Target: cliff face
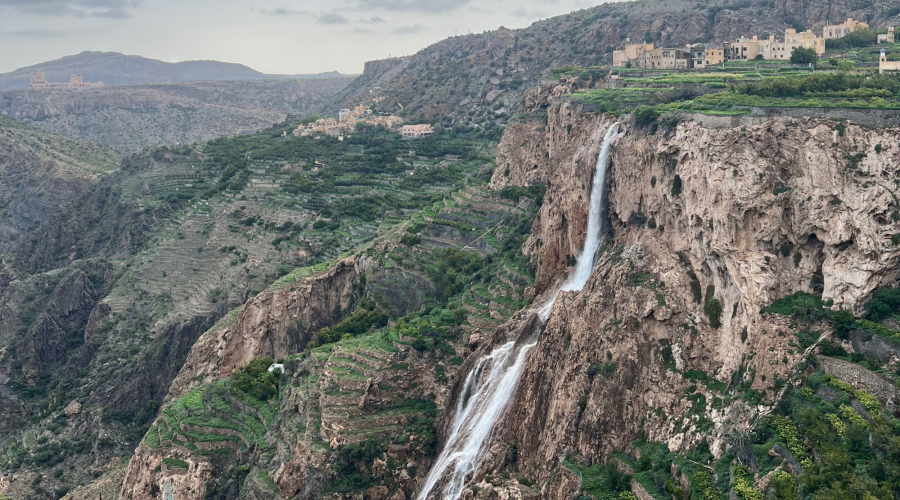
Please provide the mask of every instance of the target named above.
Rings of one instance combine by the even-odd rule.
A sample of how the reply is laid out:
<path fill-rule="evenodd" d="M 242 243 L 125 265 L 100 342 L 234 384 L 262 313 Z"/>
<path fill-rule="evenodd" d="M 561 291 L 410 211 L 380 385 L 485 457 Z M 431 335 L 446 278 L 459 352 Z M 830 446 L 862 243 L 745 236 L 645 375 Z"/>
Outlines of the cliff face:
<path fill-rule="evenodd" d="M 278 359 L 303 350 L 316 331 L 335 322 L 334 311 L 348 309 L 352 297 L 353 287 L 357 284 L 359 274 L 365 267 L 365 258 L 360 263 L 352 260 L 342 261 L 326 273 L 303 281 L 297 285 L 263 293 L 245 303 L 233 325 L 226 318 L 223 327 L 212 329 L 198 339 L 179 373 L 172 383 L 167 399 L 177 398 L 191 389 L 209 381 L 227 377 L 256 357 L 270 357 Z"/>
<path fill-rule="evenodd" d="M 866 130 L 851 124 L 822 120 L 774 119 L 758 126 L 716 130 L 685 121 L 669 132 L 640 130 L 627 120 L 612 145 L 608 174 L 610 238 L 600 255 L 593 276 L 581 292 L 561 293 L 531 358 L 498 441 L 518 442 L 519 464 L 540 480 L 547 479 L 562 455 L 601 459 L 613 449 L 625 449 L 641 435 L 666 443 L 676 452 L 705 441 L 717 457 L 725 448 L 724 435 L 732 429 L 745 429 L 760 410 L 742 400 L 729 401 L 723 388 L 758 391 L 760 404 L 769 404 L 802 356 L 789 336 L 786 317 L 759 313 L 774 300 L 798 291 L 821 293 L 837 307 L 857 311 L 875 288 L 896 281 L 899 252 L 890 237 L 898 231 L 895 177 L 900 129 Z M 548 110 L 547 124 L 523 123 L 509 128 L 499 149 L 492 187 L 546 181 L 548 193 L 526 249 L 538 261 L 537 294 L 557 286 L 571 257 L 578 254 L 584 238 L 591 177 L 603 135 L 613 118 L 581 113 L 568 102 L 533 99 Z M 717 403 L 699 410 L 683 395 L 688 388 Z M 499 447 L 488 462 L 487 469 L 502 463 Z"/>

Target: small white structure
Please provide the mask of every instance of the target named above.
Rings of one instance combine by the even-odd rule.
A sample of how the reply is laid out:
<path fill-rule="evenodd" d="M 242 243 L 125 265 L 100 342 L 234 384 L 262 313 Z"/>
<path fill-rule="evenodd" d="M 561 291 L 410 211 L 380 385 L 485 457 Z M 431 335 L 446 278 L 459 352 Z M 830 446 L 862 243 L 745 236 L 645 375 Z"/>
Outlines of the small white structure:
<path fill-rule="evenodd" d="M 900 61 L 887 61 L 886 57 L 886 53 L 885 49 L 880 50 L 879 69 L 879 74 L 900 72 Z"/>
<path fill-rule="evenodd" d="M 285 364 L 273 364 L 268 368 L 268 372 L 271 373 L 277 372 L 282 374 L 285 372 L 284 365 Z"/>

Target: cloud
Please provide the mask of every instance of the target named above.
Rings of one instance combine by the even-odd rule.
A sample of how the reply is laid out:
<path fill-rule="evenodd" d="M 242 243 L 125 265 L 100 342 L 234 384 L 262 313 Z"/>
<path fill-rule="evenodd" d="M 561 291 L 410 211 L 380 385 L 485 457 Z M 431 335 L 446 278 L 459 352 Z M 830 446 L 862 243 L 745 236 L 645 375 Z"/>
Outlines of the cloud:
<path fill-rule="evenodd" d="M 337 13 L 322 13 L 319 17 L 319 23 L 328 25 L 331 24 L 346 24 L 349 22 L 346 17 L 341 14 Z"/>
<path fill-rule="evenodd" d="M 549 16 L 548 14 L 542 11 L 528 11 L 521 7 L 518 8 L 510 14 L 515 17 L 527 19 L 541 19 Z"/>
<path fill-rule="evenodd" d="M 0 37 L 18 37 L 41 38 L 61 38 L 69 35 L 69 32 L 62 30 L 32 29 L 24 29 L 22 30 L 0 31 Z"/>
<path fill-rule="evenodd" d="M 391 31 L 393 34 L 402 35 L 415 34 L 421 32 L 423 28 L 420 24 L 415 24 L 415 25 L 399 27 Z"/>
<path fill-rule="evenodd" d="M 374 31 L 357 27 L 352 30 L 352 33 L 357 34 L 366 34 L 366 35 L 375 33 L 374 32 Z"/>
<path fill-rule="evenodd" d="M 359 6 L 365 8 L 378 8 L 387 10 L 404 11 L 441 12 L 454 10 L 470 2 L 470 0 L 360 0 Z"/>
<path fill-rule="evenodd" d="M 117 19 L 131 18 L 131 10 L 141 5 L 141 0 L 0 0 L 0 7 L 7 6 L 15 9 L 23 13 L 37 15 L 61 17 L 101 17 Z"/>
<path fill-rule="evenodd" d="M 291 8 L 286 5 L 285 5 L 272 9 L 260 9 L 260 12 L 266 15 L 283 16 L 305 16 L 312 14 L 308 11 L 304 10 L 298 10 Z"/>
<path fill-rule="evenodd" d="M 367 19 L 360 19 L 359 21 L 360 23 L 369 24 L 374 24 L 381 23 L 385 22 L 385 19 L 384 19 L 379 16 L 373 16 Z"/>

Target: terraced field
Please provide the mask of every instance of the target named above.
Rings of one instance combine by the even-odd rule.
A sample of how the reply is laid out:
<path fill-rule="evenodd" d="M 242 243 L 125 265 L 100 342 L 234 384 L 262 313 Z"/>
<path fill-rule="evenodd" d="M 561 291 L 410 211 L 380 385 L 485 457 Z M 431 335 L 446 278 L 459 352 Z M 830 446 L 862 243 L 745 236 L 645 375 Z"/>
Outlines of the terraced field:
<path fill-rule="evenodd" d="M 371 482 L 372 469 L 359 476 L 355 460 L 361 450 L 380 450 L 390 457 L 404 457 L 403 461 L 388 459 L 387 472 L 401 480 L 405 463 L 429 464 L 435 448 L 434 420 L 448 401 L 450 384 L 459 376 L 464 357 L 470 354 L 469 335 L 494 328 L 507 316 L 528 304 L 527 291 L 533 280 L 520 250 L 528 231 L 523 231 L 536 212 L 533 199 L 503 199 L 475 182 L 451 192 L 422 211 L 396 221 L 389 232 L 356 251 L 368 259 L 364 308 L 390 312 L 387 327 L 372 326 L 362 333 L 347 326 L 355 321 L 355 313 L 327 331 L 346 332 L 338 342 L 313 341 L 307 349 L 278 362 L 284 363 L 286 373 L 280 377 L 278 395 L 265 402 L 235 388 L 235 376 L 193 390 L 164 408 L 142 443 L 173 461 L 212 463 L 223 470 L 250 463 L 246 477 L 257 487 L 273 493 L 285 480 L 278 472 L 294 455 L 287 443 L 302 443 L 311 460 L 330 464 L 324 481 L 326 492 L 353 492 Z M 273 284 L 273 288 L 289 285 L 326 268 L 322 264 L 295 270 Z M 408 303 L 396 304 L 398 286 L 404 295 L 418 298 Z"/>

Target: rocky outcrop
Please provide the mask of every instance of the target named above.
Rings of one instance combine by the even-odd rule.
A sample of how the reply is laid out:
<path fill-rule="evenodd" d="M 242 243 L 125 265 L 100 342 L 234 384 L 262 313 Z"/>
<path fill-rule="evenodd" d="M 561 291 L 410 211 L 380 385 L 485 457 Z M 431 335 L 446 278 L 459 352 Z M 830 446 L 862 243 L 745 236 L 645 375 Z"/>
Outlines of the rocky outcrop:
<path fill-rule="evenodd" d="M 79 328 L 85 324 L 98 298 L 97 293 L 87 275 L 80 270 L 75 270 L 57 286 L 46 308 L 29 329 L 20 348 L 23 374 L 30 383 L 35 383 L 39 372 L 48 368 L 52 364 L 64 358 L 66 354 L 68 338 Z"/>
<path fill-rule="evenodd" d="M 819 292 L 835 306 L 857 311 L 876 288 L 896 281 L 899 253 L 890 236 L 898 231 L 895 172 L 899 129 L 870 130 L 826 120 L 777 118 L 757 126 L 715 130 L 685 121 L 669 132 L 649 133 L 626 121 L 612 145 L 608 175 L 610 239 L 598 259 L 593 276 L 581 292 L 561 293 L 521 380 L 518 393 L 498 439 L 519 444 L 520 464 L 535 464 L 528 477 L 547 478 L 564 449 L 595 460 L 616 449 L 625 449 L 641 434 L 676 451 L 694 446 L 703 435 L 715 455 L 724 452 L 726 431 L 751 422 L 759 410 L 741 401 L 719 408 L 695 405 L 681 395 L 691 385 L 708 401 L 717 396 L 716 384 L 744 385 L 761 392 L 763 402 L 774 402 L 773 383 L 786 378 L 801 355 L 789 346 L 788 319 L 758 312 L 774 300 L 798 291 Z M 538 263 L 536 294 L 555 288 L 584 241 L 591 177 L 601 140 L 613 118 L 583 113 L 567 101 L 544 102 L 548 115 L 546 129 L 533 122 L 509 128 L 499 149 L 493 187 L 546 181 L 548 193 L 526 249 Z"/>
<path fill-rule="evenodd" d="M 226 377 L 249 362 L 252 358 L 267 356 L 277 359 L 302 350 L 316 331 L 333 323 L 337 319 L 334 312 L 347 309 L 352 299 L 353 288 L 357 283 L 358 275 L 365 267 L 365 258 L 358 260 L 350 259 L 340 262 L 329 271 L 294 285 L 262 293 L 244 305 L 234 325 L 208 332 L 198 339 L 179 373 L 172 383 L 167 399 L 176 398 L 202 383 Z"/>

